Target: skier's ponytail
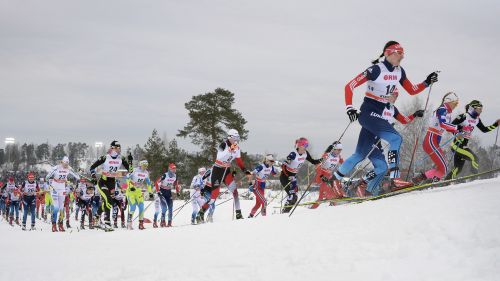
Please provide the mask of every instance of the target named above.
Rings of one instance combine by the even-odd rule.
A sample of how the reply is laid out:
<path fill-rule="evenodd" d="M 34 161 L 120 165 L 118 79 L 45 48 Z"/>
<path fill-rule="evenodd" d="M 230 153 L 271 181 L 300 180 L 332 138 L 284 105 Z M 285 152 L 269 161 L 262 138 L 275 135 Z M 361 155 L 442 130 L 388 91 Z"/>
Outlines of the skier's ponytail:
<path fill-rule="evenodd" d="M 379 63 L 381 58 L 384 57 L 384 53 L 387 48 L 388 47 L 395 44 L 400 44 L 396 41 L 390 40 L 392 41 L 388 41 L 385 45 L 382 52 L 377 59 L 373 60 L 372 63 L 372 64 L 376 64 Z"/>

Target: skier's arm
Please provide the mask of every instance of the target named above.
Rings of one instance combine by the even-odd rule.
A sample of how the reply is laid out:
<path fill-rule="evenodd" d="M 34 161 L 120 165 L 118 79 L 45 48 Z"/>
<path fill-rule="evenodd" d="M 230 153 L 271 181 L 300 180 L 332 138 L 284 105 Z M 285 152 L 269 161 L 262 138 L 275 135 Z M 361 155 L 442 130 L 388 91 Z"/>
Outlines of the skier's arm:
<path fill-rule="evenodd" d="M 80 176 L 71 169 L 69 170 L 69 174 L 73 176 L 76 180 L 80 180 Z"/>
<path fill-rule="evenodd" d="M 436 112 L 439 122 L 440 127 L 451 133 L 455 133 L 457 132 L 457 128 L 458 126 L 451 123 L 446 122 L 446 109 L 444 108 L 439 108 Z"/>
<path fill-rule="evenodd" d="M 56 173 L 57 167 L 56 165 L 48 175 L 47 173 L 46 179 L 47 183 L 49 179 L 54 176 L 55 171 Z"/>
<path fill-rule="evenodd" d="M 412 115 L 406 116 L 400 113 L 398 109 L 395 106 L 394 115 L 393 117 L 397 120 L 402 124 L 407 124 L 413 121 L 415 117 Z"/>
<path fill-rule="evenodd" d="M 128 161 L 124 159 L 122 159 L 122 164 L 128 172 L 131 172 L 131 166 L 130 166 Z"/>
<path fill-rule="evenodd" d="M 352 104 L 353 90 L 357 87 L 363 84 L 369 80 L 373 81 L 377 79 L 377 78 L 380 74 L 380 67 L 376 65 L 373 65 L 363 72 L 358 75 L 346 84 L 344 89 L 345 95 L 345 103 L 347 108 L 352 107 Z"/>
<path fill-rule="evenodd" d="M 314 165 L 320 164 L 322 161 L 319 159 L 313 159 L 307 150 L 306 151 L 306 155 L 307 153 L 306 160 L 308 161 Z"/>
<path fill-rule="evenodd" d="M 481 119 L 479 119 L 477 126 L 483 133 L 486 133 L 495 130 L 498 126 L 498 122 L 496 122 L 493 124 L 487 127 L 482 123 Z"/>
<path fill-rule="evenodd" d="M 424 82 L 414 85 L 407 77 L 405 72 L 403 68 L 401 68 L 401 74 L 402 72 L 401 78 L 399 82 L 406 91 L 411 95 L 415 95 L 423 91 L 428 85 Z"/>
<path fill-rule="evenodd" d="M 452 122 L 453 125 L 458 125 L 462 123 L 466 118 L 466 117 L 465 113 L 458 115 Z"/>
<path fill-rule="evenodd" d="M 95 169 L 106 161 L 106 156 L 101 156 L 98 160 L 91 165 L 90 169 L 90 173 L 95 175 Z"/>

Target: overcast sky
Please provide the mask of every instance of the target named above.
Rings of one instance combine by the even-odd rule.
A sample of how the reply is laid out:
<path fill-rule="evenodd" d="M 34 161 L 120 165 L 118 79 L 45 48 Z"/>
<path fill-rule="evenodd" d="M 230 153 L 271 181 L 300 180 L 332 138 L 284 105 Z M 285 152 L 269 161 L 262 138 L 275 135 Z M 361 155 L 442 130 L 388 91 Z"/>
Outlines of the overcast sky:
<path fill-rule="evenodd" d="M 309 138 L 312 152 L 317 154 L 338 137 L 347 124 L 344 99 L 344 87 L 347 82 L 370 65 L 370 61 L 377 57 L 388 40 L 398 40 L 405 49 L 406 55 L 402 65 L 413 83 L 423 82 L 427 74 L 437 69 L 441 70 L 440 81 L 432 88 L 431 101 L 435 106 L 446 91 L 453 90 L 461 97 L 460 112 L 468 101 L 477 98 L 484 103 L 483 121 L 488 125 L 500 117 L 499 87 L 500 1 L 292 1 L 288 0 L 218 1 L 34 1 L 0 0 L 0 138 L 14 137 L 20 142 L 39 142 L 98 141 L 109 142 L 116 138 L 124 145 L 144 144 L 154 128 L 171 138 L 189 121 L 184 105 L 193 96 L 222 87 L 236 94 L 236 107 L 248 121 L 249 139 L 241 144 L 242 149 L 251 153 L 273 152 L 282 157 L 293 148 L 294 140 L 301 135 Z M 344 138 L 346 157 L 353 152 L 360 126 L 352 126 Z M 356 90 L 354 102 L 359 109 L 365 89 L 365 84 Z M 495 133 L 484 135 L 483 145 L 492 145 L 495 140 Z M 398 104 L 403 105 L 413 99 L 402 90 Z M 198 149 L 185 140 L 180 140 L 181 146 L 192 151 Z M 427 90 L 420 97 L 425 98 Z"/>

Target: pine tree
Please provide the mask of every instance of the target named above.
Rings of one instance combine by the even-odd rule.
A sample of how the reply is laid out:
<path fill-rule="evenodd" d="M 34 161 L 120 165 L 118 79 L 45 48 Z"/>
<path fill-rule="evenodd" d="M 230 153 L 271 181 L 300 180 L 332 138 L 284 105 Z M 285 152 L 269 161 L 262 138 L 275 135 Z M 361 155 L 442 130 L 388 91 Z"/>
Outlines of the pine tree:
<path fill-rule="evenodd" d="M 201 146 L 202 152 L 207 157 L 211 157 L 214 161 L 217 151 L 217 147 L 222 140 L 226 138 L 226 131 L 229 129 L 235 129 L 239 132 L 241 140 L 246 140 L 248 136 L 248 132 L 245 128 L 246 121 L 240 112 L 232 107 L 235 101 L 233 93 L 222 88 L 218 88 L 213 92 L 195 96 L 187 103 L 185 103 L 185 107 L 188 111 L 190 121 L 183 129 L 178 132 L 177 136 L 182 137 L 190 137 L 193 144 Z"/>
<path fill-rule="evenodd" d="M 167 152 L 165 148 L 165 144 L 160 137 L 156 129 L 154 129 L 151 136 L 148 140 L 144 147 L 144 156 L 149 163 L 149 168 L 151 180 L 154 181 L 160 177 L 166 170 L 168 164 L 167 159 Z"/>

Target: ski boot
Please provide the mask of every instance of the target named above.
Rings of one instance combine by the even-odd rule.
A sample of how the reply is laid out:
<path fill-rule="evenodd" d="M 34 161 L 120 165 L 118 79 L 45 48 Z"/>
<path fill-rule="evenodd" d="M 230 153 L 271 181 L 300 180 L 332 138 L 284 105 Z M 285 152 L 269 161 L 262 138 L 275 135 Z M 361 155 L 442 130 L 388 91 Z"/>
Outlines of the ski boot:
<path fill-rule="evenodd" d="M 254 216 L 251 212 L 248 217 L 249 218 L 253 218 Z"/>
<path fill-rule="evenodd" d="M 32 224 L 30 230 L 31 231 L 37 230 L 36 229 L 35 224 Z"/>
<path fill-rule="evenodd" d="M 347 192 L 348 194 L 352 192 L 353 191 L 355 191 L 356 196 L 362 198 L 367 196 L 366 187 L 367 187 L 367 183 L 365 180 L 361 179 L 357 180 L 359 181 L 353 183 L 349 188 Z"/>
<path fill-rule="evenodd" d="M 19 221 L 19 217 L 16 217 L 15 222 L 17 225 L 20 225 Z"/>
<path fill-rule="evenodd" d="M 25 231 L 27 230 L 26 226 L 24 223 L 22 226 L 22 230 Z"/>
<path fill-rule="evenodd" d="M 236 219 L 244 219 L 242 215 L 241 210 L 236 210 Z"/>
<path fill-rule="evenodd" d="M 124 221 L 122 221 L 121 224 L 121 228 L 126 228 L 126 225 Z"/>
<path fill-rule="evenodd" d="M 66 220 L 66 228 L 71 228 L 71 226 L 69 220 Z"/>
<path fill-rule="evenodd" d="M 204 217 L 205 209 L 201 208 L 196 217 L 196 222 L 199 224 L 205 223 Z"/>
<path fill-rule="evenodd" d="M 195 219 L 195 217 L 192 217 L 191 222 L 192 225 L 195 225 L 196 224 Z"/>
<path fill-rule="evenodd" d="M 58 232 L 57 228 L 56 223 L 52 223 L 52 232 Z"/>
<path fill-rule="evenodd" d="M 80 227 L 80 229 L 85 230 L 85 227 L 84 222 L 81 222 Z M 90 226 L 89 227 L 90 229 Z"/>
<path fill-rule="evenodd" d="M 168 227 L 172 227 L 172 222 L 173 221 L 169 220 L 167 226 Z"/>
<path fill-rule="evenodd" d="M 421 172 L 420 173 L 416 175 L 416 176 L 411 179 L 411 180 L 414 185 L 418 185 L 422 183 L 427 180 L 427 178 L 425 174 L 426 173 Z"/>
<path fill-rule="evenodd" d="M 167 226 L 165 221 L 163 218 L 160 223 L 160 227 L 162 227 L 162 228 Z"/>
<path fill-rule="evenodd" d="M 9 223 L 12 227 L 13 225 L 13 218 L 11 215 L 9 218 Z"/>
<path fill-rule="evenodd" d="M 118 227 L 117 221 L 114 221 L 113 227 L 115 228 L 119 228 Z"/>
<path fill-rule="evenodd" d="M 65 232 L 65 231 L 64 227 L 63 222 L 59 222 L 58 224 L 58 228 L 59 232 Z"/>
<path fill-rule="evenodd" d="M 139 228 L 138 226 L 139 230 L 144 230 L 145 229 L 144 224 L 144 220 L 139 220 Z"/>
<path fill-rule="evenodd" d="M 127 223 L 127 229 L 129 230 L 133 230 L 132 221 L 132 214 L 128 214 Z"/>
<path fill-rule="evenodd" d="M 154 221 L 153 224 L 153 228 L 158 228 L 158 226 L 157 221 Z"/>
<path fill-rule="evenodd" d="M 207 220 L 206 221 L 210 223 L 213 223 L 213 214 L 208 214 L 207 216 Z"/>

